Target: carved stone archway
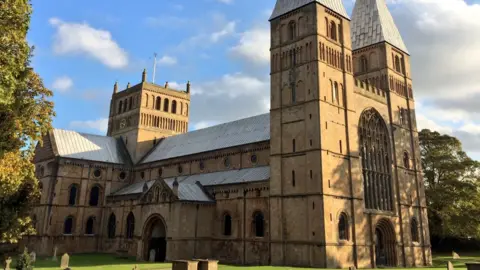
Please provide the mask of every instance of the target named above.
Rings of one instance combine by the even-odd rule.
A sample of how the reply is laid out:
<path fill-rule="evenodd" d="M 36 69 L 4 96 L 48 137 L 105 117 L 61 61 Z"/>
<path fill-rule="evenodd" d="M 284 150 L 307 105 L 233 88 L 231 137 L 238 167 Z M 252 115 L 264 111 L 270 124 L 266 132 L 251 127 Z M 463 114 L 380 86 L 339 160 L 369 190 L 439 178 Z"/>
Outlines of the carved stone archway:
<path fill-rule="evenodd" d="M 164 262 L 166 260 L 167 248 L 167 229 L 163 218 L 159 215 L 151 215 L 147 220 L 145 224 L 143 235 L 143 259 L 146 261 Z"/>

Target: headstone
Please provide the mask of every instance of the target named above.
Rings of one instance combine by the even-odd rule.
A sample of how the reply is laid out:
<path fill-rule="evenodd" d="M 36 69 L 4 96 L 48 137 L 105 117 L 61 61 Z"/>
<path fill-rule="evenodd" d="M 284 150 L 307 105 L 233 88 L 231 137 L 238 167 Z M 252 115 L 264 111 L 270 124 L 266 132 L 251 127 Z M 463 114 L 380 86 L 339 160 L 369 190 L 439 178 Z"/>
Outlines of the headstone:
<path fill-rule="evenodd" d="M 349 270 L 356 270 L 356 267 L 355 266 L 351 266 L 350 265 Z"/>
<path fill-rule="evenodd" d="M 30 254 L 31 262 L 34 263 L 36 262 L 36 252 L 34 251 L 33 250 Z"/>
<path fill-rule="evenodd" d="M 56 245 L 54 248 L 54 253 L 52 259 L 52 261 L 57 261 L 57 249 L 58 249 Z"/>
<path fill-rule="evenodd" d="M 149 253 L 149 261 L 151 262 L 155 262 L 155 259 L 156 253 L 154 249 L 151 249 Z"/>
<path fill-rule="evenodd" d="M 139 268 L 136 264 L 132 269 L 133 270 L 139 270 Z"/>
<path fill-rule="evenodd" d="M 12 269 L 10 267 L 10 263 L 11 265 L 12 260 L 9 256 L 5 261 L 5 270 L 8 270 Z"/>
<path fill-rule="evenodd" d="M 63 269 L 67 269 L 69 266 L 69 256 L 66 252 L 62 257 L 61 260 L 61 264 L 60 268 Z"/>
<path fill-rule="evenodd" d="M 460 257 L 456 252 L 452 251 L 452 258 L 455 259 L 460 259 Z"/>
<path fill-rule="evenodd" d="M 453 264 L 449 261 L 447 263 L 447 270 L 454 270 L 454 268 Z"/>

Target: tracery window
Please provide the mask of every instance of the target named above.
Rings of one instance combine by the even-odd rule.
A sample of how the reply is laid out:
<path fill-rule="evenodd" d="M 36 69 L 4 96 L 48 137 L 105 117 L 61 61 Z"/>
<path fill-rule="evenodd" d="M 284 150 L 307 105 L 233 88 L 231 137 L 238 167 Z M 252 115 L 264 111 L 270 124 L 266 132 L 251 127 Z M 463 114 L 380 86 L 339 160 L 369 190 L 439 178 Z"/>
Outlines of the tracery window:
<path fill-rule="evenodd" d="M 339 241 L 340 240 L 349 240 L 349 232 L 347 215 L 345 213 L 341 213 L 338 224 Z"/>
<path fill-rule="evenodd" d="M 292 21 L 292 22 L 289 23 L 288 29 L 289 33 L 288 34 L 289 40 L 293 40 L 296 36 L 296 23 Z"/>
<path fill-rule="evenodd" d="M 367 209 L 387 211 L 393 211 L 392 188 L 391 163 L 388 131 L 384 120 L 376 110 L 372 108 L 363 112 L 360 118 L 359 128 L 360 154 L 362 165 L 362 169 L 364 189 L 365 205 Z"/>
<path fill-rule="evenodd" d="M 333 38 L 333 40 L 337 41 L 337 27 L 335 23 L 335 22 L 332 21 L 330 24 L 330 35 L 332 40 Z"/>
<path fill-rule="evenodd" d="M 112 213 L 109 218 L 108 223 L 108 238 L 112 239 L 115 238 L 116 230 L 116 216 Z"/>
<path fill-rule="evenodd" d="M 126 237 L 127 239 L 131 239 L 135 236 L 134 235 L 135 220 L 134 216 L 132 212 L 131 211 L 127 217 L 126 224 Z"/>

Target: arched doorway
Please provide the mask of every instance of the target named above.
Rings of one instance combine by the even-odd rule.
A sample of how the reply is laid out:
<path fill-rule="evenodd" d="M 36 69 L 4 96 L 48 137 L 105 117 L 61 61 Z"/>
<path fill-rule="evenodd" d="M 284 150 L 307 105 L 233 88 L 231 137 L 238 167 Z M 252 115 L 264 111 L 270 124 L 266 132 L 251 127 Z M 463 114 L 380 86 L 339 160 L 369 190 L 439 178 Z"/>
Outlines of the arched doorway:
<path fill-rule="evenodd" d="M 166 239 L 166 227 L 164 222 L 161 216 L 155 215 L 147 219 L 146 225 L 144 231 L 144 236 L 143 240 L 144 244 L 144 260 L 149 261 L 161 262 L 165 261 L 166 257 L 166 250 L 167 246 Z"/>
<path fill-rule="evenodd" d="M 395 232 L 392 223 L 386 219 L 381 219 L 377 224 L 375 231 L 375 263 L 377 267 L 382 266 L 396 266 L 396 241 Z"/>

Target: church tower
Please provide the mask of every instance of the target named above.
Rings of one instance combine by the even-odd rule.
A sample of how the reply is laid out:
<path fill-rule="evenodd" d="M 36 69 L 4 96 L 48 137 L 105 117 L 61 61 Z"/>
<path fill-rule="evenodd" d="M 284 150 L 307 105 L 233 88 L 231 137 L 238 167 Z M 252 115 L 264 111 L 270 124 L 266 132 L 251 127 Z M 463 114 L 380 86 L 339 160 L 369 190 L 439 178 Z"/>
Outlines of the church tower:
<path fill-rule="evenodd" d="M 119 92 L 118 87 L 118 83 L 115 83 L 111 101 L 108 128 L 108 136 L 117 137 L 121 137 L 127 148 L 131 158 L 134 163 L 139 162 L 162 138 L 188 132 L 188 123 L 190 100 L 190 83 L 187 83 L 185 91 L 179 91 L 170 88 L 167 82 L 162 86 L 147 82 L 147 74 L 145 69 L 142 74 L 142 80 L 139 84 L 132 86 L 128 83 L 127 88 Z"/>
<path fill-rule="evenodd" d="M 349 187 L 348 161 L 348 119 L 351 112 L 350 105 L 353 97 L 347 89 L 354 84 L 350 30 L 350 20 L 341 0 L 305 0 L 301 1 L 277 0 L 271 19 L 271 154 L 270 205 L 271 259 L 273 265 L 289 265 L 325 268 L 330 266 L 336 267 L 332 254 L 337 251 L 337 247 L 332 247 L 332 226 L 339 217 L 339 213 L 331 211 L 333 204 L 340 204 L 350 212 L 351 191 Z M 346 187 L 337 193 L 331 188 L 335 185 L 342 185 Z M 351 254 L 351 244 L 346 254 Z"/>

